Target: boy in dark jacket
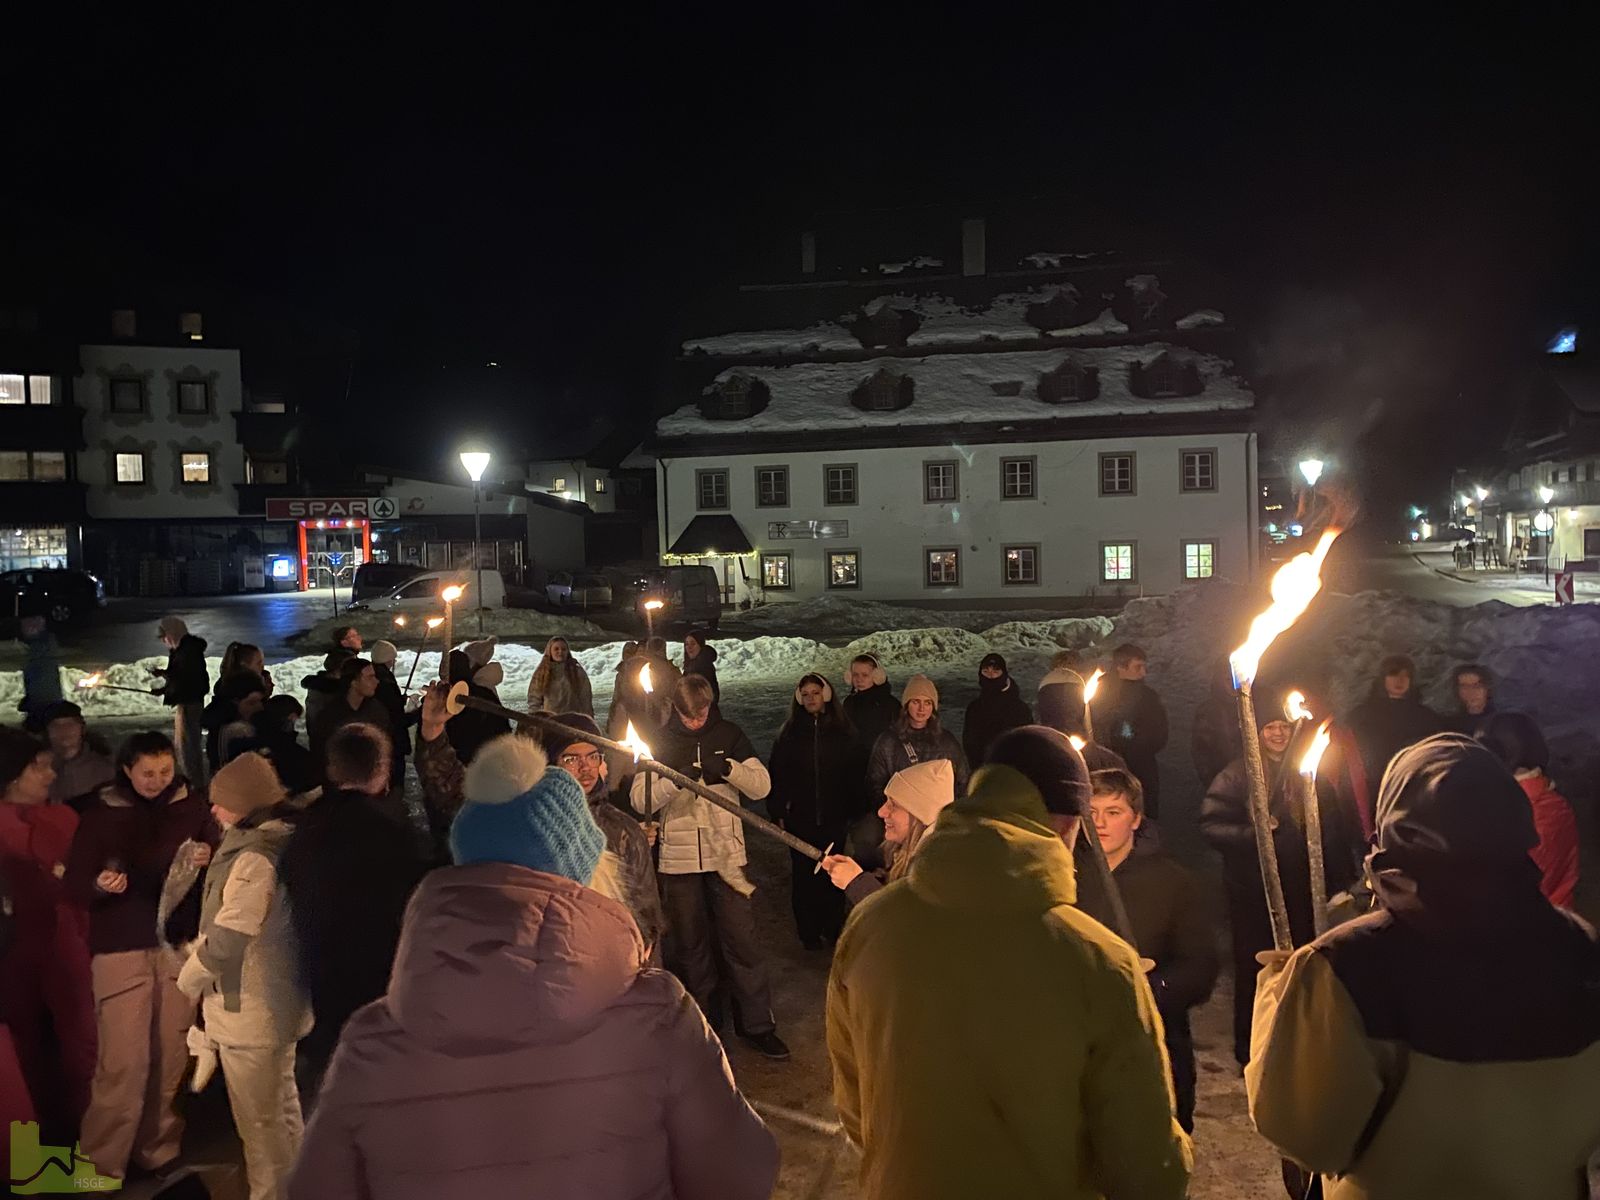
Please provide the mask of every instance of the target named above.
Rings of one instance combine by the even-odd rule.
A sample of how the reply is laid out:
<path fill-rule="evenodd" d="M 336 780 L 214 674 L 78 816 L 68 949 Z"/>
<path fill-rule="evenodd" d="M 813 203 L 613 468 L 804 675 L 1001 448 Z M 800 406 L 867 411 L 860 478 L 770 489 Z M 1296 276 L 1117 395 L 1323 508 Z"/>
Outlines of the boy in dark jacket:
<path fill-rule="evenodd" d="M 890 688 L 885 670 L 873 654 L 863 653 L 852 660 L 849 670 L 850 693 L 842 701 L 844 713 L 853 728 L 862 747 L 869 752 L 879 737 L 900 715 L 901 706 Z"/>
<path fill-rule="evenodd" d="M 200 787 L 207 778 L 203 723 L 204 706 L 209 689 L 209 678 L 205 661 L 206 641 L 188 632 L 186 624 L 177 616 L 167 616 L 158 623 L 158 637 L 169 649 L 168 666 L 155 670 L 164 680 L 163 686 L 152 690 L 174 711 L 174 743 L 179 768 L 190 783 Z"/>
<path fill-rule="evenodd" d="M 1008 671 L 1006 660 L 999 653 L 990 653 L 981 660 L 979 672 L 979 695 L 966 707 L 963 728 L 963 746 L 970 770 L 975 770 L 982 765 L 989 745 L 998 735 L 1010 729 L 1033 723 L 1033 713 Z"/>
<path fill-rule="evenodd" d="M 1145 813 L 1152 821 L 1159 818 L 1160 777 L 1157 757 L 1168 741 L 1169 731 L 1167 714 L 1157 693 L 1146 682 L 1148 658 L 1144 650 L 1135 644 L 1123 644 L 1113 651 L 1114 676 L 1105 680 L 1093 703 L 1096 740 L 1122 758 L 1143 786 Z"/>

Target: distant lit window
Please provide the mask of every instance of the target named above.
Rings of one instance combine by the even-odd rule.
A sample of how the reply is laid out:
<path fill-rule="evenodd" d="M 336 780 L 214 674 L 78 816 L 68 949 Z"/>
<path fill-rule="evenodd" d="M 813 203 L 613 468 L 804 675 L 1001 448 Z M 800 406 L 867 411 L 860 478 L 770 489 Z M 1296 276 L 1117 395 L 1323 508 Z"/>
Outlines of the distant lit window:
<path fill-rule="evenodd" d="M 116 482 L 120 484 L 142 484 L 145 480 L 145 455 L 139 451 L 129 453 L 116 453 L 115 458 L 115 472 Z"/>
<path fill-rule="evenodd" d="M 791 557 L 790 553 L 763 554 L 761 562 L 763 588 L 784 590 L 792 588 Z"/>
<path fill-rule="evenodd" d="M 1183 450 L 1180 455 L 1181 465 L 1181 489 L 1186 492 L 1211 491 L 1216 490 L 1216 454 L 1214 450 Z"/>
<path fill-rule="evenodd" d="M 729 507 L 728 470 L 724 469 L 697 470 L 697 499 L 699 509 L 725 509 Z"/>
<path fill-rule="evenodd" d="M 1576 352 L 1577 344 L 1577 333 L 1575 329 L 1568 328 L 1562 330 L 1551 339 L 1547 346 L 1547 352 L 1553 354 L 1570 354 Z"/>
<path fill-rule="evenodd" d="M 186 312 L 179 315 L 180 335 L 188 340 L 197 342 L 203 340 L 203 331 L 202 314 L 198 312 Z"/>
<path fill-rule="evenodd" d="M 929 586 L 959 586 L 959 563 L 960 553 L 957 548 L 928 550 L 926 557 L 926 581 Z"/>
<path fill-rule="evenodd" d="M 827 587 L 837 589 L 855 589 L 859 587 L 859 564 L 860 556 L 858 550 L 830 551 L 827 556 L 828 570 Z"/>
<path fill-rule="evenodd" d="M 52 381 L 50 376 L 44 375 L 33 375 L 28 377 L 29 402 L 36 405 L 48 405 L 52 403 Z"/>
<path fill-rule="evenodd" d="M 567 490 L 567 481 L 565 477 L 559 477 L 552 480 L 551 486 L 551 490 L 555 492 L 561 492 Z"/>
<path fill-rule="evenodd" d="M 931 503 L 952 502 L 958 500 L 958 464 L 954 461 L 928 463 L 924 464 L 925 478 L 925 502 Z"/>
<path fill-rule="evenodd" d="M 605 494 L 607 491 L 607 481 L 605 477 L 601 476 L 594 477 L 593 491 L 597 494 Z"/>
<path fill-rule="evenodd" d="M 1101 454 L 1100 459 L 1100 495 L 1132 495 L 1135 491 L 1135 456 L 1131 453 L 1123 454 Z"/>
<path fill-rule="evenodd" d="M 787 467 L 756 467 L 757 503 L 758 507 L 785 507 L 789 504 L 788 471 Z"/>
<path fill-rule="evenodd" d="M 181 459 L 182 482 L 186 484 L 197 484 L 211 482 L 210 455 L 205 452 L 182 452 Z"/>
<path fill-rule="evenodd" d="M 180 380 L 177 385 L 178 413 L 189 415 L 204 415 L 210 412 L 210 401 L 209 384 L 203 380 Z"/>
<path fill-rule="evenodd" d="M 23 375 L 0 374 L 0 404 L 13 405 L 21 405 L 26 403 L 25 382 Z"/>
<path fill-rule="evenodd" d="M 1183 545 L 1184 567 L 1184 579 L 1195 580 L 1212 578 L 1214 574 L 1216 553 L 1216 545 L 1215 541 L 1185 541 Z"/>
<path fill-rule="evenodd" d="M 1004 582 L 1009 585 L 1024 584 L 1036 584 L 1038 580 L 1038 547 L 1030 545 L 1004 547 Z"/>
<path fill-rule="evenodd" d="M 33 451 L 31 479 L 48 482 L 61 481 L 67 479 L 67 465 L 65 451 Z"/>
<path fill-rule="evenodd" d="M 132 378 L 110 380 L 110 411 L 115 414 L 142 414 L 145 410 L 144 387 L 143 380 Z"/>
<path fill-rule="evenodd" d="M 25 481 L 30 479 L 29 452 L 22 450 L 0 450 L 0 481 L 10 482 Z"/>
<path fill-rule="evenodd" d="M 1102 560 L 1101 575 L 1101 582 L 1133 582 L 1136 578 L 1135 544 L 1130 542 L 1124 543 L 1101 543 Z"/>

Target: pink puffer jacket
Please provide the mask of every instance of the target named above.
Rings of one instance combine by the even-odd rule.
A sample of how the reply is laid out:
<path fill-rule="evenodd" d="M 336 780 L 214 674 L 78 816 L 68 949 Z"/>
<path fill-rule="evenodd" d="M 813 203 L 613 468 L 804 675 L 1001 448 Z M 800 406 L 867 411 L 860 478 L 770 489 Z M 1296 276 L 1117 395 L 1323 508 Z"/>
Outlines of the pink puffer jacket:
<path fill-rule="evenodd" d="M 410 902 L 387 996 L 359 1010 L 345 1026 L 289 1187 L 291 1199 L 443 1200 L 503 1196 L 581 1197 L 585 1200 L 743 1200 L 770 1196 L 779 1158 L 774 1139 L 737 1090 L 720 1044 L 676 978 L 642 966 L 643 948 L 635 924 L 623 905 L 563 878 L 501 863 L 439 869 L 426 877 Z"/>

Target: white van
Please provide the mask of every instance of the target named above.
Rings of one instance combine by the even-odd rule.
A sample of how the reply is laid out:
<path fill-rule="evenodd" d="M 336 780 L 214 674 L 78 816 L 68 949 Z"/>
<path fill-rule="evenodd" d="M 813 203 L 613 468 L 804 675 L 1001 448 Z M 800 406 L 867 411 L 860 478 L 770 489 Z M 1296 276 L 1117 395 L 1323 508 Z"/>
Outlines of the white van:
<path fill-rule="evenodd" d="M 384 596 L 374 598 L 366 603 L 371 611 L 442 613 L 444 606 L 439 594 L 448 586 L 457 585 L 463 588 L 463 596 L 453 605 L 456 613 L 470 612 L 480 607 L 497 608 L 505 606 L 506 588 L 499 570 L 486 569 L 481 572 L 483 595 L 481 603 L 477 596 L 479 572 L 471 570 L 441 571 L 419 574 Z"/>

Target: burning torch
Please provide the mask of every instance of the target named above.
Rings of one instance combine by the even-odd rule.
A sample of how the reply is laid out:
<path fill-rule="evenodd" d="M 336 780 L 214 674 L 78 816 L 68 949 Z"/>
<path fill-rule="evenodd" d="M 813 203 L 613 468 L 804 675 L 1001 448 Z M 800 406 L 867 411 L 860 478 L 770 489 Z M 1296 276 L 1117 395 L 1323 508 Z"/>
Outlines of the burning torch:
<path fill-rule="evenodd" d="M 103 673 L 97 672 L 84 677 L 76 686 L 82 690 L 119 690 L 144 695 L 158 694 L 162 689 L 151 689 L 112 684 L 105 682 Z"/>
<path fill-rule="evenodd" d="M 449 652 L 452 645 L 453 613 L 453 605 L 464 593 L 464 588 L 460 585 L 450 585 L 441 590 L 440 597 L 445 606 L 443 622 L 444 628 L 444 644 L 441 655 L 439 678 L 448 681 L 448 662 Z"/>
<path fill-rule="evenodd" d="M 1097 693 L 1104 674 L 1103 668 L 1097 668 L 1083 686 L 1084 717 L 1086 740 L 1091 743 L 1096 740 L 1095 736 L 1092 712 L 1092 702 Z"/>
<path fill-rule="evenodd" d="M 405 690 L 409 691 L 422 653 L 430 632 L 445 622 L 443 617 L 435 616 L 426 619 L 423 634 L 419 642 L 414 655 L 413 663 L 406 682 Z M 402 622 L 405 618 L 396 618 L 396 624 Z"/>
<path fill-rule="evenodd" d="M 1299 773 L 1303 794 L 1314 933 L 1319 936 L 1328 929 L 1328 907 L 1324 866 L 1322 830 L 1320 816 L 1320 802 L 1317 790 L 1317 772 L 1321 759 L 1331 740 L 1329 729 L 1331 722 L 1331 718 L 1324 720 L 1317 729 L 1309 747 L 1299 763 Z"/>

